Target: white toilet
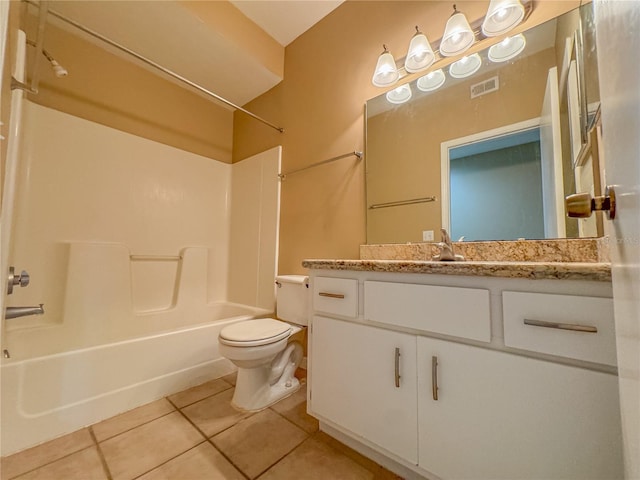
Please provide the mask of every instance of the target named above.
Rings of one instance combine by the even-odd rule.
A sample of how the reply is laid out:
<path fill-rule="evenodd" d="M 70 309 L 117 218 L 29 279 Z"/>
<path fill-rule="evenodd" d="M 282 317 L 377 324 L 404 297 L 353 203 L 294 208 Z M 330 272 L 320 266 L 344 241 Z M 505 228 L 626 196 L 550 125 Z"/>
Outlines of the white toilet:
<path fill-rule="evenodd" d="M 248 411 L 258 411 L 299 390 L 299 381 L 294 375 L 303 357 L 302 345 L 298 342 L 288 340 L 292 335 L 302 330 L 308 323 L 308 277 L 300 275 L 284 275 L 276 277 L 277 290 L 276 315 L 279 320 L 266 318 L 242 321 L 223 328 L 218 337 L 220 354 L 238 366 L 237 380 L 232 403 L 238 409 Z"/>

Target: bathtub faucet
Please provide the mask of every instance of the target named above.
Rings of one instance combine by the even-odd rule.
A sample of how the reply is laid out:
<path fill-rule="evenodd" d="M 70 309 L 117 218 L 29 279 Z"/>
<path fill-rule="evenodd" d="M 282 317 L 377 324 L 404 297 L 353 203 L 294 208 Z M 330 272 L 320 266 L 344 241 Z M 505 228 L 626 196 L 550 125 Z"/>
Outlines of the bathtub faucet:
<path fill-rule="evenodd" d="M 7 307 L 6 310 L 5 318 L 8 319 L 16 318 L 24 316 L 33 315 L 40 315 L 44 314 L 43 303 L 38 306 L 24 307 Z"/>

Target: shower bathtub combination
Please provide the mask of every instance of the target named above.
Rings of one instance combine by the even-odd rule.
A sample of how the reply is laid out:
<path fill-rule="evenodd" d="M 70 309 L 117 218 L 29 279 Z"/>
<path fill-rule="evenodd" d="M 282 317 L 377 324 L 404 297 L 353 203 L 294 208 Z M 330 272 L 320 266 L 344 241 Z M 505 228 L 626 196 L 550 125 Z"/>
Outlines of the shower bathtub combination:
<path fill-rule="evenodd" d="M 281 146 L 275 147 L 232 164 L 176 148 L 28 101 L 21 89 L 13 90 L 3 204 L 1 263 L 30 272 L 31 285 L 3 299 L 12 307 L 44 303 L 44 314 L 5 319 L 1 330 L 4 355 L 0 369 L 2 397 L 0 455 L 5 456 L 74 431 L 184 389 L 233 372 L 236 368 L 219 354 L 217 338 L 221 328 L 239 321 L 274 314 L 280 191 Z M 24 81 L 27 37 L 20 31 L 14 77 Z"/>

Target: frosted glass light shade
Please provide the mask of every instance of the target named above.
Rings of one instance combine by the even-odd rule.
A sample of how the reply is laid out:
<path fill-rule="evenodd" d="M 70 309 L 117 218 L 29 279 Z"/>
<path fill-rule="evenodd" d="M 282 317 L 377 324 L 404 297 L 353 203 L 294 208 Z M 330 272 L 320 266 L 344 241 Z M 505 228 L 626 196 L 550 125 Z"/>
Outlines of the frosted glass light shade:
<path fill-rule="evenodd" d="M 412 92 L 409 84 L 404 84 L 386 93 L 386 97 L 389 102 L 393 104 L 401 104 L 407 102 L 412 96 Z"/>
<path fill-rule="evenodd" d="M 488 53 L 489 60 L 496 63 L 508 61 L 521 53 L 524 49 L 526 45 L 526 40 L 523 34 L 519 34 L 512 37 L 507 37 L 501 42 L 490 47 Z"/>
<path fill-rule="evenodd" d="M 457 78 L 464 78 L 472 75 L 478 71 L 482 64 L 482 61 L 480 55 L 476 53 L 470 56 L 466 56 L 455 62 L 449 67 L 449 73 L 452 77 Z"/>
<path fill-rule="evenodd" d="M 405 61 L 405 70 L 410 73 L 414 73 L 428 68 L 435 60 L 435 56 L 431 46 L 428 41 L 427 37 L 422 33 L 418 31 L 412 38 Z"/>
<path fill-rule="evenodd" d="M 394 58 L 385 48 L 384 52 L 379 56 L 372 80 L 373 85 L 379 87 L 386 87 L 394 84 L 399 79 L 399 75 Z"/>
<path fill-rule="evenodd" d="M 440 53 L 444 56 L 454 56 L 462 53 L 472 46 L 475 40 L 475 36 L 464 14 L 456 11 L 447 22 L 441 43 L 439 49 Z"/>
<path fill-rule="evenodd" d="M 519 0 L 491 0 L 488 10 L 482 25 L 482 31 L 485 36 L 489 37 L 501 35 L 509 31 L 519 24 L 524 19 L 525 9 Z"/>
<path fill-rule="evenodd" d="M 433 91 L 441 87 L 444 83 L 446 79 L 445 75 L 442 69 L 439 69 L 421 77 L 417 80 L 416 85 L 418 89 L 422 91 L 427 92 Z"/>

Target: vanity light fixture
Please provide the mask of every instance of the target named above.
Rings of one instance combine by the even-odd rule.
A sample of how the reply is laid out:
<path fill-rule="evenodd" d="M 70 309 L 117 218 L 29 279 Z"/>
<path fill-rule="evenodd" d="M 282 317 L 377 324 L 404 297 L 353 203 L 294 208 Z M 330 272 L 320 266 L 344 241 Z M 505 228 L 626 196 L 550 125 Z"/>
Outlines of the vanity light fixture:
<path fill-rule="evenodd" d="M 438 69 L 438 70 L 431 72 L 428 74 L 421 77 L 416 81 L 416 85 L 418 89 L 424 92 L 428 92 L 436 90 L 442 86 L 445 82 L 446 78 L 444 73 L 442 69 Z"/>
<path fill-rule="evenodd" d="M 482 31 L 485 36 L 490 37 L 502 35 L 515 27 L 522 22 L 525 14 L 525 10 L 522 4 L 519 0 L 491 0 L 488 10 L 482 25 Z"/>
<path fill-rule="evenodd" d="M 383 51 L 379 57 L 377 63 L 372 79 L 373 85 L 379 87 L 387 87 L 392 85 L 399 79 L 399 73 L 394 58 L 385 45 L 383 45 Z"/>
<path fill-rule="evenodd" d="M 406 83 L 386 93 L 387 102 L 388 101 L 393 104 L 401 104 L 407 102 L 412 96 L 412 92 L 409 84 Z"/>
<path fill-rule="evenodd" d="M 470 26 L 468 21 L 463 13 L 457 11 L 455 4 L 454 7 L 454 12 L 447 22 L 443 36 L 440 44 L 439 51 L 442 56 L 454 56 L 462 53 L 472 46 L 475 41 L 475 35 Z"/>
<path fill-rule="evenodd" d="M 488 56 L 489 60 L 496 63 L 508 61 L 521 53 L 524 49 L 526 45 L 526 39 L 523 34 L 519 34 L 512 37 L 507 37 L 501 42 L 490 47 L 488 51 Z"/>
<path fill-rule="evenodd" d="M 482 62 L 480 55 L 477 53 L 471 54 L 473 55 L 463 57 L 459 60 L 450 65 L 449 70 L 449 74 L 454 78 L 464 78 L 472 75 L 480 69 Z"/>
<path fill-rule="evenodd" d="M 416 32 L 411 40 L 405 60 L 405 70 L 409 73 L 415 73 L 424 70 L 433 64 L 435 60 L 435 55 L 429 42 L 425 34 L 419 31 L 418 25 L 416 28 Z"/>

